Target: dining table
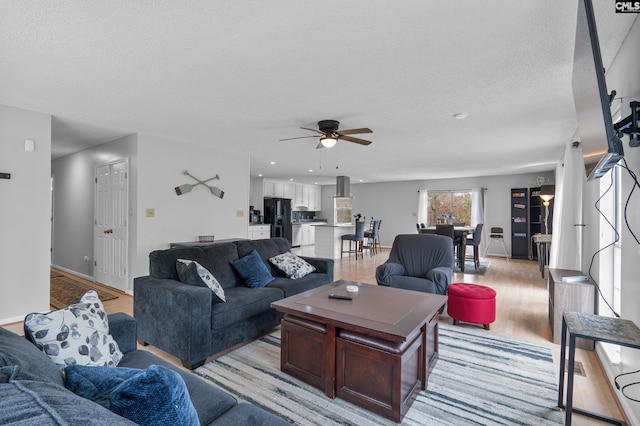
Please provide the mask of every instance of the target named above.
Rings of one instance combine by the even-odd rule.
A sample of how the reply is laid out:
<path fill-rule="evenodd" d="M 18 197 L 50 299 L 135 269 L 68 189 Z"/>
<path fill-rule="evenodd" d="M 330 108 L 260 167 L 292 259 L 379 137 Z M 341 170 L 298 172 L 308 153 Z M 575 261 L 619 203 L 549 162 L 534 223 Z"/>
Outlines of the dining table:
<path fill-rule="evenodd" d="M 464 274 L 465 268 L 466 246 L 467 238 L 475 232 L 475 227 L 467 226 L 454 226 L 454 252 L 457 244 L 457 262 L 460 268 L 460 269 Z M 435 226 L 430 226 L 425 228 L 419 228 L 417 232 L 422 233 L 438 234 Z"/>

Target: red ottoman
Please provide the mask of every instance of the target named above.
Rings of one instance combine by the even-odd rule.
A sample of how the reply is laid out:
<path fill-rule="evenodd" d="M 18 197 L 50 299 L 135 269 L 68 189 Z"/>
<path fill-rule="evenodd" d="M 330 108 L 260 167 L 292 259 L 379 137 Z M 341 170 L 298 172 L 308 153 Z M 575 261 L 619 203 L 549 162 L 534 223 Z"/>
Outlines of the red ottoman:
<path fill-rule="evenodd" d="M 451 283 L 448 288 L 448 298 L 447 313 L 453 320 L 455 326 L 460 321 L 478 324 L 483 324 L 486 330 L 490 330 L 490 323 L 495 322 L 496 310 L 496 292 L 491 288 L 475 284 L 461 283 Z"/>

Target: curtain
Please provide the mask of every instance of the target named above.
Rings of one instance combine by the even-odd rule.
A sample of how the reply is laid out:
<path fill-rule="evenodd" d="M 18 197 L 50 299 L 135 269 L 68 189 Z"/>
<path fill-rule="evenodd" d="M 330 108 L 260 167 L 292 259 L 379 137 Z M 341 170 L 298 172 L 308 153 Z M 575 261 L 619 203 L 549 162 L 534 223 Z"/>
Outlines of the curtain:
<path fill-rule="evenodd" d="M 428 227 L 428 190 L 419 190 L 418 193 L 418 200 L 417 219 L 417 223 L 423 223 Z"/>
<path fill-rule="evenodd" d="M 471 222 L 470 224 L 473 228 L 479 224 L 485 224 L 484 215 L 484 188 L 473 188 L 471 195 Z M 479 252 L 482 256 L 486 255 L 486 252 L 488 245 L 487 239 L 485 237 L 487 233 L 486 227 L 483 227 L 483 231 L 479 248 Z"/>
<path fill-rule="evenodd" d="M 581 147 L 574 147 L 572 142 L 567 144 L 564 155 L 564 161 L 556 167 L 556 178 L 553 217 L 553 228 L 552 243 L 550 249 L 549 267 L 581 271 L 582 247 L 582 226 L 576 226 L 582 223 L 582 203 L 583 187 L 585 180 L 585 174 Z"/>

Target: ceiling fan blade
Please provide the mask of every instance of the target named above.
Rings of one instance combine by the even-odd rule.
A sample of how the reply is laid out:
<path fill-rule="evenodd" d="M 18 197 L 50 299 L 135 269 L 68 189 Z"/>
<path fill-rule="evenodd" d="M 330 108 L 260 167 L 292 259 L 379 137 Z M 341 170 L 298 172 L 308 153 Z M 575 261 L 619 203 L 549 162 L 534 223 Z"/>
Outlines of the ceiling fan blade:
<path fill-rule="evenodd" d="M 301 129 L 312 131 L 318 133 L 322 135 L 325 135 L 325 133 L 317 129 L 316 129 L 301 127 Z"/>
<path fill-rule="evenodd" d="M 279 141 L 285 141 L 298 139 L 309 138 L 316 138 L 319 136 L 313 135 L 309 136 L 295 137 L 291 138 L 279 139 Z"/>
<path fill-rule="evenodd" d="M 316 149 L 322 149 L 326 148 L 320 141 L 316 147 Z"/>
<path fill-rule="evenodd" d="M 343 140 L 360 144 L 365 146 L 371 144 L 372 142 L 370 141 L 354 137 L 343 135 L 339 135 L 338 138 L 339 139 Z"/>
<path fill-rule="evenodd" d="M 359 129 L 354 129 L 338 130 L 336 133 L 340 135 L 362 134 L 365 133 L 372 133 L 372 130 L 368 128 L 357 128 Z"/>

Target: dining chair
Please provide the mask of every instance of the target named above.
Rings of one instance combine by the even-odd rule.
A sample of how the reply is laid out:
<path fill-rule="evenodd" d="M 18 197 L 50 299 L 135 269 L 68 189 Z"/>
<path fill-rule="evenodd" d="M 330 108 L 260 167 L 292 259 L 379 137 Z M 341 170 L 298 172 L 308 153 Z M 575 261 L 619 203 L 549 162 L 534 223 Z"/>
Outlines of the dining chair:
<path fill-rule="evenodd" d="M 461 253 L 462 241 L 461 237 L 456 237 L 455 232 L 454 225 L 444 224 L 436 225 L 435 234 L 443 235 L 451 238 L 454 250 L 454 257 L 460 268 L 463 268 L 462 262 L 464 262 L 464 253 Z"/>
<path fill-rule="evenodd" d="M 356 221 L 355 228 L 355 234 L 346 234 L 341 236 L 341 259 L 343 253 L 349 253 L 349 257 L 353 252 L 356 256 L 357 261 L 359 253 L 363 256 L 364 236 L 365 221 Z M 346 252 L 344 249 L 344 242 L 349 240 L 349 248 Z M 354 243 L 356 247 L 352 247 L 352 243 Z"/>
<path fill-rule="evenodd" d="M 369 229 L 364 230 L 364 234 L 365 238 L 370 238 L 368 237 L 372 234 L 374 222 L 374 218 L 372 217 L 369 224 Z"/>
<path fill-rule="evenodd" d="M 504 241 L 504 232 L 502 227 L 492 227 L 489 236 L 490 240 L 487 246 L 487 251 L 491 242 L 495 242 L 500 243 L 502 247 L 507 258 L 509 260 L 511 256 L 508 251 L 506 245 Z"/>
<path fill-rule="evenodd" d="M 475 229 L 471 238 L 469 238 L 467 242 L 467 246 L 472 245 L 473 247 L 473 256 L 466 256 L 465 252 L 465 259 L 473 260 L 476 272 L 478 270 L 480 265 L 479 254 L 480 247 L 479 247 L 481 243 L 482 237 L 483 224 L 477 224 Z"/>
<path fill-rule="evenodd" d="M 367 246 L 372 254 L 377 254 L 377 250 L 380 246 L 379 237 L 379 227 L 382 220 L 375 220 L 372 225 L 372 229 L 368 234 L 365 230 L 365 237 L 368 241 Z"/>

